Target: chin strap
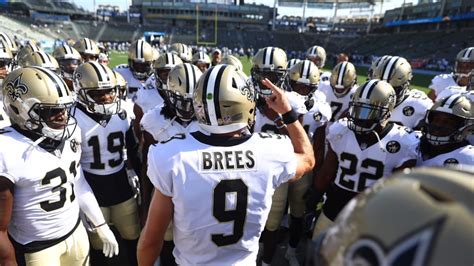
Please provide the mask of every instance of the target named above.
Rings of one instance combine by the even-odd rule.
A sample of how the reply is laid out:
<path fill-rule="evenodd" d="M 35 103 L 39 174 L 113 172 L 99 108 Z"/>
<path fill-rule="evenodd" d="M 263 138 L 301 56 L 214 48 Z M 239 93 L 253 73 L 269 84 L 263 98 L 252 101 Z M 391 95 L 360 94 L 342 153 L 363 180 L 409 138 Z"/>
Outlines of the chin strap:
<path fill-rule="evenodd" d="M 377 139 L 377 142 L 382 152 L 385 152 L 385 148 L 382 146 L 380 137 L 379 136 L 376 130 L 372 130 L 372 131 L 375 135 Z"/>

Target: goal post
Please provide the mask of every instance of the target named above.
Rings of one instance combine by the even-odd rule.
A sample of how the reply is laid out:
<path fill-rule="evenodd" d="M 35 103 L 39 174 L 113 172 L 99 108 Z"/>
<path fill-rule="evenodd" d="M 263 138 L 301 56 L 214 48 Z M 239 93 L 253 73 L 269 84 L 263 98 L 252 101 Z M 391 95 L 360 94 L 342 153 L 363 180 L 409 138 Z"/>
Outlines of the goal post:
<path fill-rule="evenodd" d="M 200 26 L 199 17 L 199 5 L 196 5 L 196 44 L 199 45 L 209 45 L 216 46 L 217 44 L 217 33 L 218 19 L 217 4 L 214 11 L 214 37 L 213 41 L 201 40 L 200 36 L 201 36 Z"/>

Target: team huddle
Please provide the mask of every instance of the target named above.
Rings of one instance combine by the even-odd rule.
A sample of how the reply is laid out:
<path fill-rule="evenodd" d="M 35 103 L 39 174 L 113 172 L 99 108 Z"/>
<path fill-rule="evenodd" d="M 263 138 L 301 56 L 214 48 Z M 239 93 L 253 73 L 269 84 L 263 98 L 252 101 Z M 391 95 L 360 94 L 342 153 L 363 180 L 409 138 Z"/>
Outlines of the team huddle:
<path fill-rule="evenodd" d="M 472 265 L 474 242 L 472 202 L 474 155 L 474 47 L 463 49 L 457 55 L 454 73 L 438 75 L 432 81 L 430 94 L 410 88 L 412 68 L 404 57 L 386 55 L 373 62 L 366 82 L 359 85 L 355 66 L 342 55 L 331 72 L 323 72 L 327 54 L 322 46 L 310 46 L 304 59 L 288 59 L 284 50 L 276 47 L 263 47 L 253 56 L 250 77 L 245 74 L 240 58 L 214 48 L 210 57 L 205 50 L 177 43 L 164 50 L 156 49 L 142 39 L 132 42 L 128 52 L 128 63 L 109 69 L 107 51 L 92 40 L 83 37 L 72 45 L 62 44 L 50 55 L 31 41 L 20 47 L 5 34 L 0 33 L 0 77 L 1 81 L 0 143 L 0 265 L 153 265 L 159 261 L 160 265 L 270 265 L 276 253 L 282 221 L 288 220 L 289 241 L 284 256 L 290 265 L 310 264 L 321 265 Z M 308 242 L 305 255 L 297 250 Z"/>

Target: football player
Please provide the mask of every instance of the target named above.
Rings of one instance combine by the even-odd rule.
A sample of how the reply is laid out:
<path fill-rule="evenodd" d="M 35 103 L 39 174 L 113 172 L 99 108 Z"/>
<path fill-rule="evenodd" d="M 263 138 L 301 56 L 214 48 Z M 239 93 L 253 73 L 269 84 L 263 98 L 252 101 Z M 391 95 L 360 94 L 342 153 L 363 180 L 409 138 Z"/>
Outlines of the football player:
<path fill-rule="evenodd" d="M 308 49 L 306 55 L 306 59 L 307 59 L 311 61 L 316 65 L 321 72 L 320 75 L 320 82 L 323 83 L 328 83 L 330 79 L 331 72 L 323 72 L 322 70 L 325 64 L 326 60 L 326 52 L 324 48 L 322 46 L 314 45 Z"/>
<path fill-rule="evenodd" d="M 0 44 L 0 87 L 3 83 L 3 81 L 10 72 L 13 60 L 13 56 L 10 49 L 7 44 L 3 41 L 1 41 Z M 10 122 L 8 117 L 3 107 L 3 94 L 0 93 L 0 130 L 5 127 L 10 126 Z M 0 35 L 0 37 L 2 36 L 4 35 Z"/>
<path fill-rule="evenodd" d="M 389 122 L 390 115 L 395 105 L 396 97 L 394 89 L 387 82 L 373 79 L 360 86 L 356 91 L 350 104 L 348 117 L 339 120 L 330 126 L 326 138 L 328 142 L 328 149 L 323 166 L 317 174 L 313 185 L 315 189 L 314 206 L 320 201 L 326 191 L 327 198 L 314 230 L 313 237 L 317 236 L 320 232 L 330 226 L 340 211 L 352 198 L 372 185 L 377 180 L 395 171 L 416 165 L 417 151 L 419 140 L 413 131 L 405 127 Z"/>
<path fill-rule="evenodd" d="M 242 63 L 239 58 L 235 57 L 237 56 L 229 55 L 225 55 L 227 56 L 222 57 L 222 59 L 219 63 L 219 64 L 223 64 L 232 65 L 238 69 L 238 70 L 243 71 L 243 67 Z"/>
<path fill-rule="evenodd" d="M 184 63 L 191 63 L 193 57 L 191 48 L 186 45 L 187 44 L 179 43 L 175 43 L 171 45 L 169 52 L 176 54 Z"/>
<path fill-rule="evenodd" d="M 338 119 L 347 115 L 347 112 L 351 98 L 357 88 L 357 77 L 356 70 L 353 64 L 349 62 L 339 62 L 333 69 L 331 74 L 329 83 L 321 83 L 318 89 L 325 94 L 326 100 L 330 105 L 332 111 L 332 115 L 331 122 L 337 121 Z"/>
<path fill-rule="evenodd" d="M 8 46 L 13 56 L 14 59 L 15 57 L 18 52 L 19 48 L 16 42 L 9 37 L 6 33 L 0 32 L 0 41 L 1 41 L 7 44 L 6 46 Z"/>
<path fill-rule="evenodd" d="M 59 75 L 60 75 L 60 70 L 58 62 L 54 57 L 48 54 L 43 51 L 37 51 L 39 52 L 34 52 L 24 57 L 19 66 L 21 67 L 36 66 L 49 69 Z"/>
<path fill-rule="evenodd" d="M 195 53 L 192 58 L 192 64 L 196 65 L 200 70 L 202 72 L 204 72 L 210 67 L 211 63 L 210 57 L 204 52 L 200 51 Z"/>
<path fill-rule="evenodd" d="M 153 49 L 150 44 L 145 41 L 140 39 L 141 40 L 134 41 L 129 48 L 128 53 L 128 64 L 121 64 L 114 68 L 114 70 L 121 74 L 126 80 L 128 85 L 127 100 L 130 101 L 135 102 L 137 93 L 144 85 L 147 80 L 153 72 L 153 64 L 154 54 Z"/>
<path fill-rule="evenodd" d="M 425 125 L 422 131 L 422 135 L 420 149 L 420 157 L 418 161 L 418 165 L 423 166 L 437 166 L 441 167 L 445 165 L 463 165 L 474 166 L 474 147 L 468 143 L 467 137 L 473 134 L 474 130 L 474 108 L 473 103 L 464 94 L 455 94 L 437 101 L 427 113 L 425 119 Z"/>
<path fill-rule="evenodd" d="M 287 69 L 290 69 L 292 66 L 301 61 L 300 59 L 292 59 L 288 61 L 287 65 Z"/>
<path fill-rule="evenodd" d="M 88 38 L 83 38 L 79 40 L 72 46 L 80 53 L 83 62 L 93 61 L 97 61 L 99 57 L 100 51 L 99 47 L 95 41 Z"/>
<path fill-rule="evenodd" d="M 135 186 L 138 178 L 130 161 L 124 162 L 124 149 L 127 145 L 126 140 L 127 131 L 131 130 L 129 116 L 121 109 L 117 83 L 114 73 L 107 67 L 95 61 L 91 61 L 81 64 L 74 73 L 74 85 L 78 103 L 75 116 L 82 135 L 81 145 L 82 149 L 81 164 L 84 170 L 84 174 L 94 193 L 103 212 L 107 222 L 113 224 L 117 229 L 125 245 L 122 249 L 127 251 L 130 265 L 136 265 L 136 249 L 140 228 L 138 218 L 137 204 L 135 197 L 137 192 Z M 96 250 L 101 243 L 96 234 L 90 234 L 92 248 Z M 105 263 L 99 262 L 102 258 L 94 256 L 98 263 Z"/>
<path fill-rule="evenodd" d="M 258 94 L 255 122 L 253 132 L 288 134 L 281 118 L 274 110 L 267 105 L 265 98 L 271 95 L 272 91 L 263 84 L 264 80 L 267 79 L 277 86 L 283 86 L 285 82 L 287 74 L 287 58 L 286 54 L 282 49 L 274 47 L 267 47 L 259 50 L 253 58 L 253 65 L 251 69 L 251 80 Z M 270 264 L 276 249 L 278 238 L 278 231 L 281 220 L 285 211 L 288 191 L 288 184 L 284 183 L 277 187 L 272 198 L 271 206 L 265 226 L 265 230 L 262 237 L 263 245 L 259 253 L 263 254 L 262 259 L 262 264 Z M 298 117 L 303 113 L 303 108 L 297 108 L 299 111 Z"/>
<path fill-rule="evenodd" d="M 36 45 L 36 43 L 32 41 L 28 41 L 26 44 L 19 49 L 17 54 L 14 60 L 14 64 L 12 68 L 13 69 L 15 69 L 20 66 L 23 59 L 27 56 L 34 52 L 42 51 L 42 49 Z"/>
<path fill-rule="evenodd" d="M 445 89 L 451 86 L 466 86 L 468 82 L 468 75 L 473 68 L 474 70 L 474 47 L 469 47 L 460 51 L 455 58 L 455 62 L 454 73 L 448 74 L 439 74 L 433 78 L 429 87 L 431 90 L 428 94 L 429 98 L 434 101 L 438 99 L 438 95 Z"/>
<path fill-rule="evenodd" d="M 196 131 L 196 126 L 194 112 L 192 101 L 193 93 L 198 80 L 202 74 L 197 66 L 187 63 L 176 65 L 169 73 L 166 89 L 162 90 L 166 100 L 164 105 L 155 107 L 144 115 L 141 124 L 143 131 L 144 142 L 142 159 L 146 162 L 150 145 L 158 143 L 165 143 L 169 141 L 173 138 L 182 138 L 185 133 Z M 147 164 L 143 164 L 142 177 L 143 203 L 141 207 L 142 217 L 141 221 L 144 226 L 146 221 L 146 217 L 153 190 L 153 186 L 146 175 L 147 171 Z M 173 239 L 172 228 L 171 223 L 166 232 L 164 239 L 163 249 L 160 255 L 161 265 L 173 265 L 175 264 L 172 252 L 174 246 Z"/>
<path fill-rule="evenodd" d="M 310 60 L 302 60 L 289 69 L 287 78 L 288 84 L 287 88 L 291 90 L 288 95 L 296 94 L 296 98 L 289 103 L 294 107 L 303 105 L 304 110 L 301 116 L 303 128 L 304 128 L 310 141 L 313 145 L 313 149 L 317 163 L 312 172 L 317 172 L 323 163 L 325 148 L 324 149 L 326 124 L 331 120 L 331 108 L 325 100 L 325 96 L 317 90 L 319 82 L 319 70 Z M 305 202 L 304 195 L 311 185 L 313 173 L 309 172 L 299 180 L 288 185 L 288 200 L 290 208 L 290 224 L 289 229 L 290 235 L 289 242 L 285 257 L 290 263 L 290 265 L 299 265 L 296 254 L 296 249 L 303 231 L 303 216 L 305 212 Z M 296 106 L 293 102 L 299 102 Z"/>
<path fill-rule="evenodd" d="M 202 75 L 198 82 L 193 101 L 196 116 L 201 130 L 187 134 L 182 138 L 176 138 L 166 143 L 151 147 L 148 156 L 148 174 L 155 188 L 147 222 L 140 239 L 138 255 L 141 265 L 152 265 L 161 249 L 163 236 L 170 221 L 173 217 L 175 248 L 173 252 L 178 264 L 255 265 L 258 248 L 258 240 L 265 223 L 271 203 L 271 197 L 276 187 L 288 181 L 296 181 L 304 173 L 311 170 L 314 165 L 314 158 L 311 146 L 295 112 L 291 108 L 282 90 L 266 79 L 261 84 L 271 89 L 272 93 L 267 99 L 269 106 L 282 116 L 290 137 L 264 133 L 249 134 L 249 128 L 253 122 L 255 114 L 255 91 L 243 73 L 228 65 L 216 65 Z"/>
<path fill-rule="evenodd" d="M 410 64 L 404 57 L 392 56 L 390 57 L 385 57 L 385 59 L 380 61 L 373 73 L 373 78 L 386 81 L 392 85 L 396 93 L 396 103 L 389 120 L 391 121 L 415 130 L 420 129 L 426 111 L 430 109 L 433 103 L 423 92 L 418 90 L 409 88 L 412 77 L 412 69 Z"/>
<path fill-rule="evenodd" d="M 169 73 L 173 67 L 184 62 L 175 53 L 163 53 L 153 64 L 154 73 L 146 82 L 144 88 L 138 91 L 134 107 L 135 118 L 133 123 L 136 136 L 141 140 L 141 130 L 140 123 L 142 118 L 145 113 L 157 106 L 162 106 L 166 97 L 164 94 L 163 90 L 166 89 L 168 76 Z"/>
<path fill-rule="evenodd" d="M 420 168 L 398 174 L 377 183 L 368 191 L 350 202 L 338 217 L 335 225 L 328 230 L 326 234 L 316 241 L 311 253 L 313 258 L 308 265 L 431 265 L 435 266 L 450 265 L 469 265 L 473 260 L 471 251 L 474 244 L 472 197 L 474 193 L 474 188 L 472 180 L 473 172 L 454 169 L 430 168 Z"/>
<path fill-rule="evenodd" d="M 74 72 L 78 65 L 82 63 L 82 58 L 78 51 L 74 48 L 66 44 L 57 47 L 53 52 L 53 56 L 57 61 L 59 65 L 61 71 L 61 75 L 71 91 L 74 91 L 72 77 Z"/>
<path fill-rule="evenodd" d="M 6 110 L 13 125 L 5 129 L 0 136 L 0 211 L 0 265 L 88 265 L 89 244 L 86 232 L 79 218 L 79 209 L 86 214 L 104 245 L 100 247 L 106 256 L 118 255 L 118 245 L 112 232 L 107 225 L 88 184 L 85 180 L 79 161 L 81 157 L 80 132 L 75 133 L 76 123 L 70 112 L 74 102 L 73 98 L 63 80 L 52 71 L 38 67 L 19 68 L 8 75 L 2 88 Z"/>

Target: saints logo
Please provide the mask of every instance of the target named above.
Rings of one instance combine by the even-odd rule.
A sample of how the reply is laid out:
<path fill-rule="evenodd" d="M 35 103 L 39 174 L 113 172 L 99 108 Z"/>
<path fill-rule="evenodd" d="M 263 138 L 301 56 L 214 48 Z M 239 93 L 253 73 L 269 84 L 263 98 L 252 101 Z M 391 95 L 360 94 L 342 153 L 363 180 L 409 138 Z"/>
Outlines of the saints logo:
<path fill-rule="evenodd" d="M 79 143 L 75 140 L 77 139 L 72 139 L 70 142 L 70 147 L 73 152 L 77 152 L 78 151 Z"/>
<path fill-rule="evenodd" d="M 21 79 L 22 75 L 21 73 L 16 79 L 7 83 L 5 87 L 6 92 L 8 97 L 13 101 L 15 101 L 23 95 L 27 93 L 28 91 L 28 87 L 24 84 L 21 83 Z"/>
<path fill-rule="evenodd" d="M 347 250 L 344 259 L 346 263 L 344 265 L 353 265 L 355 264 L 349 262 L 357 262 L 356 265 L 429 265 L 428 257 L 437 232 L 442 225 L 443 221 L 442 218 L 434 223 L 425 225 L 424 227 L 397 241 L 395 245 L 390 247 L 385 247 L 375 239 L 367 238 L 362 238 L 351 244 L 351 245 Z"/>
<path fill-rule="evenodd" d="M 318 121 L 317 122 L 321 121 L 322 117 L 322 114 L 319 112 L 315 112 L 313 116 L 314 121 Z"/>
<path fill-rule="evenodd" d="M 406 116 L 412 116 L 414 113 L 414 108 L 411 106 L 407 106 L 403 108 L 403 114 Z"/>
<path fill-rule="evenodd" d="M 386 146 L 386 150 L 390 153 L 397 153 L 400 149 L 400 143 L 396 141 L 389 141 Z"/>

